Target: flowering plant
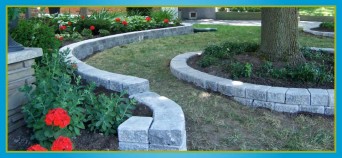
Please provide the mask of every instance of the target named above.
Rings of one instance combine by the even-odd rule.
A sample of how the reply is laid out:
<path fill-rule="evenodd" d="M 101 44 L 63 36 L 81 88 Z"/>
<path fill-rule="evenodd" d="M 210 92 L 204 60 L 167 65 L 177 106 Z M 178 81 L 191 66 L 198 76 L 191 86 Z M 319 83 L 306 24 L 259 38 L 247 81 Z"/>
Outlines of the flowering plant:
<path fill-rule="evenodd" d="M 169 22 L 169 20 L 168 19 L 164 19 L 163 23 L 164 22 L 166 24 L 170 23 Z"/>
<path fill-rule="evenodd" d="M 51 150 L 54 151 L 72 151 L 73 147 L 72 140 L 71 142 L 70 138 L 62 136 L 60 136 L 52 143 Z M 47 149 L 43 147 L 40 144 L 36 144 L 31 146 L 26 150 L 29 151 L 48 151 Z"/>
<path fill-rule="evenodd" d="M 115 18 L 116 23 L 117 22 L 120 22 L 122 20 L 119 18 Z"/>
<path fill-rule="evenodd" d="M 122 21 L 122 23 L 125 27 L 126 26 L 128 25 L 127 21 L 123 20 L 125 21 Z"/>
<path fill-rule="evenodd" d="M 70 139 L 71 138 L 60 136 L 53 142 L 51 149 L 53 151 L 72 151 L 73 145 Z"/>
<path fill-rule="evenodd" d="M 148 16 L 145 18 L 147 22 L 150 22 L 151 20 L 152 19 Z"/>
<path fill-rule="evenodd" d="M 88 28 L 92 31 L 95 30 L 95 26 L 92 25 Z"/>
<path fill-rule="evenodd" d="M 49 151 L 47 149 L 38 144 L 36 144 L 31 146 L 26 150 L 29 151 Z"/>
<path fill-rule="evenodd" d="M 70 117 L 67 112 L 62 108 L 54 108 L 56 109 L 48 110 L 50 111 L 46 114 L 45 121 L 46 125 L 51 126 L 59 126 L 61 128 L 65 128 L 68 124 L 69 126 L 70 121 Z"/>

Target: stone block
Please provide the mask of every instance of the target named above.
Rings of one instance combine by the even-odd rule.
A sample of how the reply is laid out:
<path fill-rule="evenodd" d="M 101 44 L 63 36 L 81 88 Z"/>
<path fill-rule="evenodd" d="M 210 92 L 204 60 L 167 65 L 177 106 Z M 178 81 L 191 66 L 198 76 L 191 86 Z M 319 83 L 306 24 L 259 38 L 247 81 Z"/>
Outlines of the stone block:
<path fill-rule="evenodd" d="M 186 139 L 184 139 L 182 144 L 178 146 L 163 145 L 157 144 L 150 144 L 149 146 L 149 150 L 154 151 L 171 151 L 169 150 L 178 151 L 186 151 L 187 149 L 186 143 Z"/>
<path fill-rule="evenodd" d="M 118 126 L 118 133 L 119 141 L 122 142 L 141 143 L 149 144 L 148 137 L 148 131 L 152 122 L 153 119 L 150 117 L 145 117 L 133 116 Z"/>
<path fill-rule="evenodd" d="M 241 82 L 239 81 L 233 81 L 228 79 L 220 82 L 218 82 L 218 91 L 225 95 L 229 96 L 240 97 L 245 98 L 246 96 L 246 87 L 250 85 L 251 84 Z"/>
<path fill-rule="evenodd" d="M 274 108 L 273 110 L 279 112 L 295 113 L 297 113 L 299 110 L 299 106 L 297 105 L 283 104 L 279 103 L 275 103 Z"/>
<path fill-rule="evenodd" d="M 33 67 L 31 66 L 35 64 L 35 59 L 29 59 L 31 60 L 27 60 L 23 62 L 23 66 L 29 68 Z"/>
<path fill-rule="evenodd" d="M 268 102 L 285 103 L 285 99 L 286 93 L 288 89 L 289 88 L 277 87 L 270 87 L 272 88 L 268 89 L 267 94 L 267 100 Z"/>
<path fill-rule="evenodd" d="M 289 88 L 287 92 L 286 93 L 286 104 L 293 104 L 306 105 L 310 105 L 310 94 L 308 90 L 303 88 Z"/>
<path fill-rule="evenodd" d="M 238 97 L 233 97 L 235 101 L 236 101 L 242 104 L 243 105 L 249 106 L 253 106 L 253 99 L 249 99 Z"/>
<path fill-rule="evenodd" d="M 301 105 L 300 107 L 299 105 L 299 111 L 302 112 L 307 112 L 312 113 L 323 114 L 325 113 L 325 109 L 324 106 L 305 106 Z"/>
<path fill-rule="evenodd" d="M 8 127 L 8 133 L 10 133 L 23 126 L 27 124 L 26 123 L 23 119 L 21 120 L 20 120 L 13 124 L 9 124 Z"/>
<path fill-rule="evenodd" d="M 207 88 L 215 92 L 218 91 L 218 83 L 220 82 L 224 82 L 222 81 L 227 80 L 223 78 L 210 75 L 207 75 L 211 77 L 209 77 L 205 78 L 207 79 L 206 82 Z"/>
<path fill-rule="evenodd" d="M 250 99 L 254 99 L 262 101 L 266 101 L 267 95 L 267 91 L 270 87 L 271 86 L 267 86 L 251 84 L 247 86 L 246 87 L 246 98 Z"/>
<path fill-rule="evenodd" d="M 32 68 L 21 68 L 23 69 L 19 69 L 12 71 L 8 72 L 8 81 L 10 82 L 20 79 L 28 77 L 33 75 L 34 73 L 34 69 Z"/>
<path fill-rule="evenodd" d="M 271 109 L 271 110 L 275 108 L 274 107 L 275 103 L 273 102 L 268 102 L 264 101 L 254 100 L 253 103 L 253 107 L 260 107 L 264 108 Z"/>
<path fill-rule="evenodd" d="M 149 91 L 149 81 L 145 79 L 141 78 L 133 77 L 129 77 L 129 78 L 122 80 L 122 86 L 123 90 L 128 91 L 126 92 L 130 95 L 138 93 L 140 93 L 144 92 Z"/>
<path fill-rule="evenodd" d="M 185 126 L 185 120 L 181 121 L 182 120 L 175 120 L 171 118 L 162 120 L 159 120 L 155 118 L 153 123 L 149 130 L 149 140 L 150 144 L 166 145 L 171 146 L 180 146 L 186 137 Z"/>
<path fill-rule="evenodd" d="M 149 150 L 149 144 L 141 143 L 137 143 L 123 142 L 119 142 L 119 150 L 126 151 L 145 151 Z"/>
<path fill-rule="evenodd" d="M 324 114 L 327 115 L 334 115 L 335 111 L 334 112 L 334 107 L 325 107 L 325 111 Z"/>
<path fill-rule="evenodd" d="M 19 69 L 24 68 L 24 63 L 22 62 L 16 62 L 18 63 L 13 63 L 8 65 L 8 71 L 11 71 Z"/>
<path fill-rule="evenodd" d="M 12 123 L 19 121 L 17 120 L 23 119 L 24 116 L 23 115 L 21 112 L 19 112 L 11 116 L 10 115 L 8 119 L 10 122 L 14 122 Z"/>
<path fill-rule="evenodd" d="M 335 106 L 335 100 L 334 93 L 334 89 L 329 89 L 327 90 L 329 97 L 329 102 L 328 106 L 333 107 Z"/>
<path fill-rule="evenodd" d="M 19 62 L 27 60 L 37 58 L 35 57 L 39 57 L 43 55 L 43 52 L 41 48 L 39 48 L 25 47 L 24 50 L 8 53 L 8 64 L 16 63 Z"/>
<path fill-rule="evenodd" d="M 311 96 L 311 105 L 314 106 L 328 106 L 329 101 L 329 97 L 328 93 L 326 89 L 317 89 L 309 88 L 308 90 Z"/>

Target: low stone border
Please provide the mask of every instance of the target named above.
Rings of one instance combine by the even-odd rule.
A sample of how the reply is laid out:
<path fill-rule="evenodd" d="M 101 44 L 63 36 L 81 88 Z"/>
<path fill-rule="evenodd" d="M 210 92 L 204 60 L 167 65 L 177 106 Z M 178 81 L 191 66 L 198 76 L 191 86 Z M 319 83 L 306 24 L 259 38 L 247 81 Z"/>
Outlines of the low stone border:
<path fill-rule="evenodd" d="M 70 50 L 67 58 L 78 65 L 77 73 L 85 80 L 94 82 L 99 86 L 103 86 L 108 89 L 120 92 L 125 91 L 139 103 L 149 106 L 153 112 L 153 118 L 143 117 L 131 117 L 118 127 L 119 139 L 119 150 L 187 150 L 186 143 L 186 135 L 184 114 L 181 108 L 178 104 L 167 98 L 152 92 L 149 92 L 149 81 L 145 79 L 131 76 L 108 72 L 103 70 L 100 70 L 81 61 L 82 60 L 95 53 L 117 46 L 141 41 L 145 39 L 149 39 L 170 36 L 188 34 L 193 33 L 193 29 L 191 25 L 182 26 L 133 32 L 114 35 L 93 39 L 83 41 L 66 46 L 60 49 L 60 51 Z"/>
<path fill-rule="evenodd" d="M 275 111 L 292 113 L 305 112 L 327 115 L 334 115 L 334 89 L 315 89 L 311 88 L 307 89 L 303 88 L 294 88 L 274 87 L 240 82 L 215 76 L 193 69 L 187 65 L 187 60 L 192 57 L 201 54 L 201 52 L 187 52 L 189 53 L 182 54 L 175 57 L 171 60 L 170 67 L 171 73 L 179 79 L 195 84 L 195 85 L 205 89 L 209 89 L 215 92 L 219 92 L 234 99 L 244 105 L 255 107 L 264 107 Z"/>
<path fill-rule="evenodd" d="M 320 51 L 331 54 L 334 54 L 334 49 L 332 48 L 321 48 L 313 47 L 309 47 L 310 50 L 318 52 Z"/>
<path fill-rule="evenodd" d="M 319 36 L 321 36 L 325 37 L 334 38 L 334 32 L 324 32 L 312 30 L 311 28 L 304 28 L 303 30 L 304 32 Z"/>

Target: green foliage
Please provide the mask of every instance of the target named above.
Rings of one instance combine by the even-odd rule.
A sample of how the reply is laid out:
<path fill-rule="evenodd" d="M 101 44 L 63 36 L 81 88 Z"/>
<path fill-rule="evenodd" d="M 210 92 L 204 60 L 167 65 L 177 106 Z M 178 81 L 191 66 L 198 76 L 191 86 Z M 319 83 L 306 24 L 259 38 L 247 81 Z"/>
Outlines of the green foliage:
<path fill-rule="evenodd" d="M 99 19 L 86 18 L 84 19 L 77 22 L 79 23 L 75 24 L 76 26 L 76 30 L 79 32 L 83 31 L 85 29 L 89 29 L 91 25 L 95 27 L 95 30 L 92 31 L 93 36 L 94 35 L 98 35 L 99 33 L 99 29 L 110 30 L 111 26 L 111 21 L 104 19 Z"/>
<path fill-rule="evenodd" d="M 261 8 L 259 7 L 233 7 L 229 9 L 231 10 L 229 11 L 238 12 L 261 12 Z"/>
<path fill-rule="evenodd" d="M 47 147 L 51 145 L 52 141 L 61 135 L 71 137 L 80 135 L 80 129 L 84 129 L 84 110 L 80 105 L 84 99 L 84 95 L 80 88 L 80 78 L 73 75 L 74 69 L 70 62 L 66 62 L 64 61 L 69 51 L 59 53 L 57 51 L 51 54 L 45 53 L 42 58 L 41 63 L 35 67 L 36 89 L 30 94 L 32 87 L 26 86 L 22 88 L 30 100 L 22 108 L 23 115 L 28 127 L 32 129 L 34 133 L 33 138 L 39 141 L 40 144 Z M 47 126 L 44 121 L 46 115 L 49 110 L 60 107 L 66 110 L 71 118 L 70 124 L 65 128 Z M 75 84 L 71 83 L 75 80 Z"/>
<path fill-rule="evenodd" d="M 317 63 L 311 62 L 310 63 L 306 63 L 298 66 L 294 68 L 289 68 L 287 75 L 292 79 L 295 80 L 299 80 L 303 82 L 312 82 L 316 83 L 333 82 L 333 74 L 330 73 L 326 71 L 326 69 L 322 66 L 315 64 Z"/>
<path fill-rule="evenodd" d="M 90 29 L 86 29 L 86 28 L 82 30 L 81 35 L 85 37 L 86 38 L 92 38 L 93 36 L 92 31 Z"/>
<path fill-rule="evenodd" d="M 240 77 L 245 77 L 250 78 L 252 74 L 253 69 L 253 65 L 247 62 L 248 63 L 244 64 L 239 62 L 231 62 L 227 68 L 228 68 L 231 74 L 231 77 L 234 79 L 236 79 Z"/>
<path fill-rule="evenodd" d="M 334 30 L 334 22 L 323 22 L 318 26 L 321 28 L 332 30 Z"/>
<path fill-rule="evenodd" d="M 162 23 L 164 19 L 169 19 L 169 20 L 173 19 L 174 11 L 170 10 L 157 10 L 159 11 L 154 11 L 151 13 L 151 17 L 158 23 Z"/>
<path fill-rule="evenodd" d="M 135 107 L 136 103 L 134 99 L 124 98 L 125 93 L 121 93 L 120 95 L 116 94 L 115 95 L 111 94 L 109 97 L 103 94 L 97 96 L 92 92 L 94 89 L 94 85 L 90 85 L 88 90 L 85 91 L 86 96 L 85 103 L 86 110 L 85 113 L 87 116 L 86 120 L 90 122 L 88 125 L 91 131 L 102 132 L 107 135 L 116 133 L 116 130 L 119 125 L 128 118 L 132 116 L 132 111 Z"/>
<path fill-rule="evenodd" d="M 136 16 L 134 15 L 143 16 L 150 16 L 152 11 L 152 7 L 127 7 L 126 10 L 128 16 Z"/>
<path fill-rule="evenodd" d="M 218 58 L 224 58 L 228 57 L 227 56 L 225 56 L 229 54 L 225 52 L 228 52 L 225 50 L 224 49 L 221 45 L 210 45 L 204 49 L 203 53 L 203 57 L 206 56 L 210 56 Z"/>
<path fill-rule="evenodd" d="M 155 22 L 156 21 L 152 20 L 149 22 L 147 22 L 144 16 L 131 16 L 127 18 L 128 26 L 126 26 L 129 31 L 138 31 L 147 29 L 151 28 L 155 28 Z"/>
<path fill-rule="evenodd" d="M 111 12 L 104 8 L 103 8 L 99 11 L 92 11 L 92 13 L 89 17 L 89 19 L 98 19 L 111 21 L 117 17 L 119 17 L 123 16 L 123 14 L 119 12 Z"/>
<path fill-rule="evenodd" d="M 53 28 L 50 27 L 46 24 L 36 20 L 20 20 L 17 27 L 11 31 L 11 35 L 14 40 L 22 44 L 23 46 L 28 47 L 38 47 L 43 49 L 43 52 L 48 52 L 53 49 L 58 47 L 61 46 L 61 42 L 55 38 L 55 34 Z"/>
<path fill-rule="evenodd" d="M 254 52 L 258 50 L 259 49 L 259 45 L 257 43 L 245 42 L 225 42 L 218 45 L 211 45 L 205 48 L 203 54 L 206 55 L 210 55 L 219 58 L 230 58 L 232 55 L 239 54 L 246 52 Z"/>
<path fill-rule="evenodd" d="M 110 35 L 110 32 L 107 30 L 103 29 L 99 29 L 99 35 L 102 36 L 106 36 Z"/>
<path fill-rule="evenodd" d="M 204 67 L 202 68 L 208 67 L 217 63 L 218 63 L 219 59 L 215 57 L 211 56 L 202 56 L 204 57 L 200 58 L 199 63 L 198 61 L 199 66 Z"/>

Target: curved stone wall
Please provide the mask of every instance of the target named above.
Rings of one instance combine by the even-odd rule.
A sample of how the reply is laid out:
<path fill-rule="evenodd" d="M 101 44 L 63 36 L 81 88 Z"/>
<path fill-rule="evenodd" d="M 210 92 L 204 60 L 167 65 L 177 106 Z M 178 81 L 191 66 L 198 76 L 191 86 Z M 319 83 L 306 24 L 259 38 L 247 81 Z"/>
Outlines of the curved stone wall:
<path fill-rule="evenodd" d="M 275 111 L 292 113 L 305 112 L 327 115 L 334 115 L 334 89 L 294 88 L 275 87 L 245 83 L 215 76 L 193 69 L 187 65 L 187 60 L 192 57 L 201 54 L 201 52 L 191 52 L 182 54 L 175 57 L 171 60 L 170 67 L 172 74 L 178 78 L 194 84 L 202 88 L 207 89 L 224 94 L 245 105 L 253 107 L 264 107 Z"/>
<path fill-rule="evenodd" d="M 187 150 L 186 143 L 185 116 L 181 108 L 178 104 L 167 98 L 149 91 L 149 81 L 145 79 L 141 78 L 104 71 L 91 66 L 81 61 L 82 60 L 95 53 L 117 46 L 141 41 L 145 39 L 159 38 L 169 36 L 188 34 L 193 33 L 193 29 L 191 25 L 182 26 L 133 32 L 114 35 L 93 39 L 83 41 L 62 47 L 59 51 L 63 51 L 69 49 L 68 59 L 77 64 L 78 69 L 77 72 L 83 79 L 94 82 L 99 86 L 103 86 L 108 89 L 120 92 L 125 91 L 133 98 L 139 102 L 150 107 L 153 112 L 153 118 L 139 117 L 132 117 L 119 126 L 118 130 L 119 136 L 119 150 Z M 140 121 L 139 125 L 135 124 Z"/>

